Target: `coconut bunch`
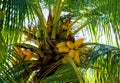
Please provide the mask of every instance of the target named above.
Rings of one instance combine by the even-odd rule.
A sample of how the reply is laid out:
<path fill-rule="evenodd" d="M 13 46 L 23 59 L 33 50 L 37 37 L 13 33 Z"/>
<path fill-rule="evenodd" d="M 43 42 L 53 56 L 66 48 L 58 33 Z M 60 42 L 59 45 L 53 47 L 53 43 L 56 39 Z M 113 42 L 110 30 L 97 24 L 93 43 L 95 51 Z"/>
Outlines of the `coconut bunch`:
<path fill-rule="evenodd" d="M 81 38 L 79 39 L 74 42 L 71 41 L 61 42 L 56 45 L 56 53 L 59 53 L 66 54 L 65 57 L 72 58 L 78 65 L 80 62 L 80 57 L 79 56 L 81 52 L 81 48 L 79 48 L 82 43 L 83 43 L 84 39 L 85 38 Z M 65 63 L 65 58 L 63 58 L 63 63 Z"/>

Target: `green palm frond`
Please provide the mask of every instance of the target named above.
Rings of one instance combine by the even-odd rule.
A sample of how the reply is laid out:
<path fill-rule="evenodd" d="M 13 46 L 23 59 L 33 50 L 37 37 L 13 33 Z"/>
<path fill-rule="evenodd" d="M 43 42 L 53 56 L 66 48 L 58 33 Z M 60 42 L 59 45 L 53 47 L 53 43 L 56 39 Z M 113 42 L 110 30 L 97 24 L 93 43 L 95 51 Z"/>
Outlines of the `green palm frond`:
<path fill-rule="evenodd" d="M 56 83 L 61 82 L 79 82 L 79 81 L 76 74 L 75 75 L 75 71 L 73 71 L 73 67 L 68 63 L 62 66 L 56 71 L 54 75 L 48 77 L 42 80 L 41 82 L 45 83 L 46 82 L 58 82 Z"/>
<path fill-rule="evenodd" d="M 118 48 L 107 45 L 101 44 L 94 44 L 95 46 L 94 50 L 91 55 L 89 61 L 88 69 L 89 68 L 92 70 L 88 71 L 94 73 L 90 75 L 92 75 L 91 79 L 88 80 L 94 82 L 94 81 L 101 82 L 109 82 L 114 83 L 114 82 L 118 83 L 120 79 L 119 74 L 120 74 L 119 70 L 120 70 L 119 66 L 120 67 L 119 61 L 120 63 L 120 57 L 119 55 L 120 49 Z M 110 78 L 112 77 L 113 79 Z"/>
<path fill-rule="evenodd" d="M 14 42 L 18 42 L 18 37 L 19 39 L 21 34 L 17 34 L 17 32 L 21 33 L 21 31 L 20 31 L 23 27 L 25 23 L 25 19 L 27 18 L 28 19 L 28 23 L 30 23 L 27 25 L 31 26 L 30 22 L 29 22 L 31 18 L 33 21 L 34 17 L 35 17 L 31 7 L 32 6 L 28 4 L 27 1 L 23 0 L 20 1 L 20 2 L 16 0 L 9 1 L 5 0 L 0 3 L 2 11 L 3 11 L 5 12 L 5 16 L 3 24 L 2 34 L 5 36 L 3 36 L 6 42 L 12 42 L 10 43 Z M 6 40 L 7 39 L 9 40 Z"/>
<path fill-rule="evenodd" d="M 16 53 L 9 49 L 9 52 L 6 56 L 5 58 L 5 54 L 3 58 L 1 58 L 0 65 L 1 65 L 0 68 L 1 72 L 0 70 L 0 82 L 2 83 L 6 82 L 4 83 L 16 82 L 23 83 L 24 80 L 25 82 L 28 78 L 31 71 L 29 68 L 28 64 L 24 63 L 22 59 L 19 57 L 18 56 Z M 16 58 L 17 60 L 20 64 L 15 64 L 16 62 Z"/>

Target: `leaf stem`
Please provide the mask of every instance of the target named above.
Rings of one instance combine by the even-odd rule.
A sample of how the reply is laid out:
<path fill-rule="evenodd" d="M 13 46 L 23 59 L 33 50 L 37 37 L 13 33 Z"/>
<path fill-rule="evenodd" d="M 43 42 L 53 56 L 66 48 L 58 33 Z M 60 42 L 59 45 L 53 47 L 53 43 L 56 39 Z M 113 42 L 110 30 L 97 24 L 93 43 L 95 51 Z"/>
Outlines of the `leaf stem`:
<path fill-rule="evenodd" d="M 57 26 L 56 28 L 57 24 L 55 24 L 59 21 L 61 12 L 62 10 L 62 5 L 64 4 L 61 4 L 65 1 L 63 0 L 57 0 L 57 4 L 56 8 L 54 12 L 54 16 L 52 17 L 54 17 L 53 21 L 53 25 L 52 30 L 51 38 L 54 39 L 56 38 L 56 30 Z"/>
<path fill-rule="evenodd" d="M 80 72 L 79 72 L 77 67 L 74 62 L 71 58 L 66 59 L 68 60 L 68 61 L 72 66 L 78 78 L 80 83 L 84 83 L 84 81 L 82 76 Z"/>

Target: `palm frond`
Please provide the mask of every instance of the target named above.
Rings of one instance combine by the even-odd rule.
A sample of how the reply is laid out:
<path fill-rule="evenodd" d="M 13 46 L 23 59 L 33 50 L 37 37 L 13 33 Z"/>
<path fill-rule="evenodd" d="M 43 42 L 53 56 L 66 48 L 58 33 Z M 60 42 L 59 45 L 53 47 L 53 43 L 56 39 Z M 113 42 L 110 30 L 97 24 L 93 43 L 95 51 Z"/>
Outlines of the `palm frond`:
<path fill-rule="evenodd" d="M 17 54 L 12 51 L 11 49 L 11 52 L 9 48 L 9 52 L 10 51 L 6 56 L 5 58 L 5 54 L 3 58 L 1 58 L 2 60 L 0 62 L 0 66 L 1 64 L 0 68 L 1 72 L 0 70 L 0 81 L 1 83 L 8 82 L 16 82 L 23 83 L 23 81 L 27 81 L 28 78 L 31 71 L 29 68 L 28 64 L 24 63 L 22 59 L 19 59 L 21 58 L 17 56 L 19 55 L 15 55 Z M 19 64 L 15 64 L 18 62 L 19 62 Z M 17 62 L 16 60 L 17 58 Z"/>
<path fill-rule="evenodd" d="M 118 83 L 120 79 L 119 78 L 120 71 L 119 73 L 120 68 L 119 70 L 120 64 L 119 66 L 120 59 L 119 55 L 120 51 L 120 49 L 115 47 L 110 46 L 101 44 L 96 44 L 94 50 L 91 55 L 89 61 L 88 69 L 89 67 L 90 69 L 89 73 L 90 72 L 92 72 L 91 76 L 92 76 L 89 80 L 89 81 L 91 80 L 93 82 L 97 81 L 98 82 L 109 82 L 114 83 L 114 82 Z M 114 79 L 109 79 L 112 77 Z"/>
<path fill-rule="evenodd" d="M 20 2 L 16 0 L 9 1 L 5 0 L 0 3 L 2 11 L 3 11 L 7 12 L 5 14 L 4 22 L 3 23 L 3 27 L 2 31 L 3 37 L 5 40 L 5 41 L 10 43 L 11 42 L 18 42 L 18 38 L 22 37 L 21 36 L 21 34 L 17 34 L 17 32 L 21 33 L 20 29 L 22 29 L 25 23 L 25 18 L 28 17 L 28 22 L 31 18 L 33 21 L 34 17 L 35 17 L 33 12 L 32 11 L 31 6 L 26 2 L 28 1 L 22 0 Z M 30 25 L 30 21 L 29 24 L 27 25 Z M 9 35 L 10 34 L 12 35 Z M 7 39 L 9 40 L 6 40 Z"/>
<path fill-rule="evenodd" d="M 43 82 L 79 82 L 78 78 L 77 80 L 77 75 L 76 75 L 74 70 L 73 72 L 73 67 L 68 63 L 64 65 L 59 68 L 55 73 L 55 74 L 46 78 L 41 81 L 41 82 L 45 83 Z"/>

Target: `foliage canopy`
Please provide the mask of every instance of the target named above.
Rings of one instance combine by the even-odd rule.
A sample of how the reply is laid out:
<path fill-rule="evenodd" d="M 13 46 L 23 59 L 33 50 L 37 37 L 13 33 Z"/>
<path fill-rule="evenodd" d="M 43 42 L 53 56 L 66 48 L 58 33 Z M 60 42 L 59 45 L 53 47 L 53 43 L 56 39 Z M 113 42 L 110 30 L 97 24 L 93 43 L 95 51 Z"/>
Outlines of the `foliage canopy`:
<path fill-rule="evenodd" d="M 120 35 L 119 31 L 120 29 L 119 25 L 120 19 L 120 7 L 119 9 L 120 2 L 117 0 L 1 0 L 0 3 L 0 83 L 18 83 L 29 82 L 27 83 L 36 82 L 70 82 L 93 83 L 120 83 L 120 52 L 119 45 Z M 67 50 L 61 50 L 56 46 L 62 42 L 68 45 L 63 47 L 67 48 Z M 75 43 L 81 36 L 84 37 L 85 41 L 84 43 L 82 42 L 77 43 L 78 47 L 74 47 Z M 78 56 L 76 55 L 75 57 L 75 53 L 71 55 L 70 51 L 73 52 L 79 51 Z M 48 12 L 48 19 L 45 18 Z"/>

